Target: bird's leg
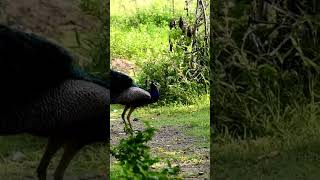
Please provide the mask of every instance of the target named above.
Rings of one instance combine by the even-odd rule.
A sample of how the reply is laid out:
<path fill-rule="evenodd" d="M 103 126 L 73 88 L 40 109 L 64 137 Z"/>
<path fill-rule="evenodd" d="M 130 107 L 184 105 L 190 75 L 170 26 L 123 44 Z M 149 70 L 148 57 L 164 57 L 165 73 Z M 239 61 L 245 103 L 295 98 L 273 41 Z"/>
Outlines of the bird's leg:
<path fill-rule="evenodd" d="M 63 142 L 61 140 L 53 138 L 49 138 L 48 141 L 48 143 L 44 154 L 41 160 L 37 169 L 37 175 L 39 180 L 46 180 L 47 172 L 47 168 L 49 164 L 51 159 L 53 156 L 58 150 L 62 146 Z"/>
<path fill-rule="evenodd" d="M 128 116 L 127 114 L 127 119 L 131 130 L 133 131 L 132 126 L 130 121 L 130 117 L 132 113 L 135 109 L 135 107 L 132 107 L 129 111 Z"/>
<path fill-rule="evenodd" d="M 54 176 L 54 180 L 62 180 L 64 175 L 64 173 L 69 164 L 78 151 L 83 147 L 83 145 L 75 142 L 69 141 L 64 144 L 64 152 L 58 166 L 55 171 Z"/>
<path fill-rule="evenodd" d="M 125 106 L 124 110 L 121 116 L 124 123 L 126 124 L 125 117 L 126 111 L 130 108 L 127 106 Z"/>
<path fill-rule="evenodd" d="M 128 127 L 126 122 L 125 119 L 125 115 L 127 111 L 129 108 L 129 106 L 125 106 L 124 110 L 121 116 L 123 121 L 125 125 L 124 128 L 124 132 L 128 133 L 129 131 L 128 132 Z"/>

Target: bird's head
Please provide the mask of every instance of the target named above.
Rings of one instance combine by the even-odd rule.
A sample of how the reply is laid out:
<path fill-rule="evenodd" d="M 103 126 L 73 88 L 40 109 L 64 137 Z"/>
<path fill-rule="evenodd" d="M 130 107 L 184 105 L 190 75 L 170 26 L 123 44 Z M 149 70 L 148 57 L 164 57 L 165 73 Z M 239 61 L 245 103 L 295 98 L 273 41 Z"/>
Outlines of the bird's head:
<path fill-rule="evenodd" d="M 156 81 L 152 80 L 151 80 L 150 85 L 148 80 L 145 80 L 145 87 L 148 88 L 149 86 L 150 90 L 149 88 L 150 92 L 152 90 L 158 90 L 159 85 Z"/>
<path fill-rule="evenodd" d="M 154 100 L 158 100 L 160 95 L 158 88 L 156 84 L 157 84 L 155 81 L 151 81 L 150 86 L 150 93 L 152 97 Z"/>
<path fill-rule="evenodd" d="M 150 89 L 158 89 L 155 81 L 151 81 L 150 85 Z"/>

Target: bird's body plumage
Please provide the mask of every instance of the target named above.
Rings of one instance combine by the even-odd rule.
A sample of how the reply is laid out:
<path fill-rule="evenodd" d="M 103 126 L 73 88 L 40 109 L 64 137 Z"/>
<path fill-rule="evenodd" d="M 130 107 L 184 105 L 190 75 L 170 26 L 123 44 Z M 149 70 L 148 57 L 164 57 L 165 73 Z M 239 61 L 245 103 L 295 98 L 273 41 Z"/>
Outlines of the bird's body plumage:
<path fill-rule="evenodd" d="M 73 80 L 69 79 L 64 81 L 56 87 L 51 89 L 30 101 L 26 107 L 24 108 L 15 109 L 14 113 L 8 114 L 2 114 L 0 124 L 0 135 L 23 133 L 28 133 L 39 136 L 46 137 L 57 135 L 62 136 L 65 138 L 79 138 L 79 140 L 85 138 L 84 136 L 93 137 L 105 133 L 99 139 L 106 141 L 108 136 L 107 121 L 108 114 L 106 109 L 109 103 L 110 103 L 109 90 L 103 87 L 91 82 L 80 80 Z M 103 127 L 103 130 L 99 131 L 98 129 Z"/>
<path fill-rule="evenodd" d="M 151 96 L 149 92 L 142 89 L 138 87 L 129 87 L 129 88 L 123 91 L 118 95 L 116 99 L 113 100 L 114 105 L 115 104 L 119 104 L 126 105 L 130 104 L 130 106 L 140 106 L 144 104 L 145 104 L 151 100 Z"/>

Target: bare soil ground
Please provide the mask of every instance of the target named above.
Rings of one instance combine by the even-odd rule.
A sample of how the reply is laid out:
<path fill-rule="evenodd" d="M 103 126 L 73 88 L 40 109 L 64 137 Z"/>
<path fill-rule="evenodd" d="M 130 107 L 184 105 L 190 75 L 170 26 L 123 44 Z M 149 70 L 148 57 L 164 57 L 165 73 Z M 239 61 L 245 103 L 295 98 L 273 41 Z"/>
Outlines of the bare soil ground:
<path fill-rule="evenodd" d="M 187 136 L 181 131 L 181 127 L 166 126 L 158 129 L 155 135 L 149 145 L 151 146 L 154 152 L 164 160 L 173 154 L 175 160 L 172 162 L 180 165 L 183 176 L 187 179 L 208 179 L 210 166 L 209 161 L 209 148 L 205 147 L 198 146 L 197 144 L 201 143 L 201 140 L 193 137 Z M 126 137 L 126 135 L 123 130 L 124 125 L 121 119 L 111 119 L 111 146 L 119 142 L 119 140 Z M 143 130 L 144 124 L 140 121 L 133 121 L 132 123 L 134 130 Z M 111 158 L 111 162 L 115 160 L 114 158 Z"/>
<path fill-rule="evenodd" d="M 4 24 L 24 31 L 37 33 L 52 39 L 59 40 L 59 36 L 60 37 L 72 32 L 76 29 L 80 32 L 89 31 L 94 27 L 97 21 L 94 17 L 85 14 L 79 9 L 77 0 L 9 0 L 1 0 L 0 7 L 0 23 Z"/>
<path fill-rule="evenodd" d="M 129 60 L 117 58 L 112 58 L 111 63 L 111 69 L 112 69 L 122 72 L 126 74 L 132 75 L 136 75 L 135 74 L 138 70 L 138 68 L 134 63 L 129 61 Z"/>
<path fill-rule="evenodd" d="M 79 45 L 77 41 L 76 33 L 81 40 L 85 38 L 97 28 L 98 22 L 97 18 L 84 13 L 79 7 L 79 0 L 0 0 L 0 23 L 25 32 L 30 32 L 41 36 L 63 46 L 70 51 L 79 65 L 83 65 L 89 60 L 82 54 L 81 50 L 77 49 Z"/>

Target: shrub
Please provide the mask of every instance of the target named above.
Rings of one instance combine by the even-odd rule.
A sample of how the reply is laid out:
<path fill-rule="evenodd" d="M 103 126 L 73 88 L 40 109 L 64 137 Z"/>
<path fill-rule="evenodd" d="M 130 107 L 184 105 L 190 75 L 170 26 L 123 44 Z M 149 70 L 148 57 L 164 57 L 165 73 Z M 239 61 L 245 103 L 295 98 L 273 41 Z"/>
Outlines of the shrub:
<path fill-rule="evenodd" d="M 172 8 L 161 8 L 157 7 L 155 2 L 151 8 L 147 9 L 139 9 L 133 14 L 125 16 L 113 16 L 111 20 L 111 52 L 113 57 L 117 57 L 126 58 L 136 62 L 139 68 L 137 76 L 138 84 L 144 86 L 146 81 L 154 80 L 160 84 L 161 103 L 173 103 L 192 104 L 201 95 L 208 93 L 209 85 L 209 70 L 208 66 L 209 60 L 209 47 L 204 42 L 205 35 L 203 25 L 199 27 L 199 32 L 196 36 L 191 38 L 183 34 L 181 30 L 171 30 L 168 35 L 169 24 L 174 17 L 177 21 L 183 15 L 183 11 L 176 10 L 173 18 Z M 194 27 L 195 17 L 189 16 L 183 19 L 188 19 L 188 23 Z M 173 52 L 169 52 L 169 36 L 175 45 Z M 197 46 L 192 46 L 191 42 L 197 42 Z"/>
<path fill-rule="evenodd" d="M 150 147 L 145 144 L 151 140 L 154 134 L 155 129 L 151 127 L 146 123 L 146 128 L 143 132 L 134 133 L 130 135 L 125 139 L 121 139 L 120 143 L 115 147 L 111 150 L 111 154 L 119 161 L 122 169 L 120 176 L 118 178 L 137 180 L 144 179 L 157 179 L 161 180 L 174 179 L 179 179 L 177 176 L 178 172 L 180 171 L 179 166 L 172 167 L 169 161 L 167 161 L 168 167 L 158 170 L 153 170 L 152 167 L 154 164 L 160 162 L 159 158 L 153 157 L 150 153 Z"/>
<path fill-rule="evenodd" d="M 145 80 L 153 80 L 157 82 L 160 86 L 159 90 L 160 92 L 160 99 L 162 103 L 177 103 L 190 104 L 195 102 L 198 97 L 206 92 L 205 84 L 199 82 L 197 78 L 191 79 L 188 75 L 189 70 L 187 61 L 182 54 L 178 55 L 173 54 L 151 61 L 147 64 L 141 64 L 141 72 L 138 77 L 138 83 L 144 84 Z"/>

